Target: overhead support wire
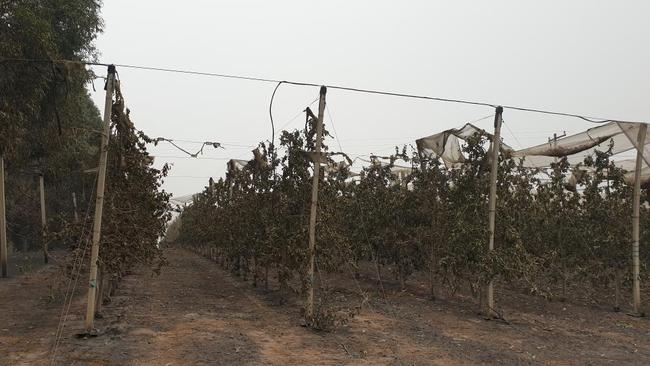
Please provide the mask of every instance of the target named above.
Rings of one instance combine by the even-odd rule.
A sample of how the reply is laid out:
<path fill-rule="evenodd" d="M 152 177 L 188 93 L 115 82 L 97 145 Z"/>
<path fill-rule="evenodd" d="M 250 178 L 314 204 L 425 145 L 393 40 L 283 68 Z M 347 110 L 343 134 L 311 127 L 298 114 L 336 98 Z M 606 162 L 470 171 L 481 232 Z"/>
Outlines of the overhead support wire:
<path fill-rule="evenodd" d="M 272 149 L 274 145 L 275 132 L 275 129 L 272 110 L 274 98 L 277 91 L 283 82 L 279 81 L 274 89 L 272 94 L 271 97 L 269 105 L 269 115 L 271 126 L 272 133 L 271 137 L 270 146 Z"/>
<path fill-rule="evenodd" d="M 334 125 L 334 122 L 331 114 L 328 105 L 326 105 L 326 111 L 328 115 L 330 121 L 332 125 L 332 127 L 337 143 L 339 147 L 339 151 L 341 151 L 342 153 L 343 150 L 338 134 Z"/>
<path fill-rule="evenodd" d="M 182 152 L 186 153 L 188 155 L 193 158 L 197 158 L 199 154 L 203 154 L 203 150 L 205 146 L 211 146 L 215 148 L 215 149 L 220 148 L 224 149 L 220 142 L 202 142 L 200 149 L 196 153 L 192 153 L 185 149 L 174 143 L 174 140 L 162 137 L 154 138 L 153 142 L 156 146 L 160 142 L 167 142 Z"/>
<path fill-rule="evenodd" d="M 577 118 L 587 122 L 600 124 L 611 122 L 646 123 L 646 122 L 612 118 L 591 117 L 578 114 L 539 109 L 467 100 L 394 92 L 335 85 L 322 84 L 258 77 L 219 73 L 188 70 L 124 64 L 112 64 L 117 67 L 143 70 L 165 72 L 192 75 L 225 78 L 271 83 L 277 84 L 272 96 L 271 104 L 269 110 L 272 124 L 273 126 L 272 112 L 271 114 L 272 101 L 278 88 L 282 84 L 287 84 L 301 86 L 319 87 L 324 86 L 330 89 L 370 94 L 444 102 L 487 107 L 494 108 L 500 106 L 504 109 L 559 116 Z M 105 63 L 73 60 L 60 60 L 11 58 L 0 58 L 0 63 L 4 64 L 11 62 L 46 63 L 66 63 L 81 64 L 91 66 L 109 66 Z M 274 139 L 274 127 L 272 133 Z"/>
<path fill-rule="evenodd" d="M 208 157 L 199 157 L 183 156 L 179 156 L 159 155 L 149 155 L 152 157 L 162 159 L 184 159 L 205 160 L 221 160 L 225 161 L 226 160 L 231 160 L 228 158 Z"/>
<path fill-rule="evenodd" d="M 306 109 L 302 109 L 290 119 L 277 129 L 281 131 L 286 127 L 292 122 L 294 121 L 304 113 L 308 110 L 307 109 L 311 107 L 315 102 L 319 100 L 319 97 L 317 97 L 304 108 Z"/>
<path fill-rule="evenodd" d="M 248 145 L 233 143 L 219 142 L 220 145 L 226 147 L 239 147 L 252 148 L 250 144 Z M 205 141 L 193 140 L 189 140 L 183 139 L 173 138 L 173 141 L 178 142 L 193 143 L 198 144 L 202 144 L 206 143 Z M 213 144 L 211 141 L 209 144 Z"/>

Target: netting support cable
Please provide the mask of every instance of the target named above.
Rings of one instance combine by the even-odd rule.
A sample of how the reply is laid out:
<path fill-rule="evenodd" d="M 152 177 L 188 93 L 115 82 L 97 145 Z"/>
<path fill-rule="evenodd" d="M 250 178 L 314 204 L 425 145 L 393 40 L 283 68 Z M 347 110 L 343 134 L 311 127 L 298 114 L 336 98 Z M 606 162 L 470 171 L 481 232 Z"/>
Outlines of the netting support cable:
<path fill-rule="evenodd" d="M 501 104 L 496 104 L 477 101 L 412 94 L 335 85 L 323 85 L 330 89 L 396 97 L 410 98 L 442 102 L 462 104 L 495 108 L 499 107 L 506 109 L 532 113 L 551 115 L 566 117 L 577 118 L 587 122 L 599 124 L 613 122 L 646 123 L 646 122 L 635 121 L 615 118 L 608 118 L 594 117 L 571 113 Z M 204 72 L 189 70 L 125 64 L 114 64 L 114 66 L 122 68 L 173 73 L 192 75 L 234 79 L 277 84 L 273 94 L 277 91 L 278 87 L 283 83 L 298 86 L 320 87 L 323 84 L 257 77 L 211 72 Z M 59 60 L 37 59 L 13 58 L 0 58 L 0 64 L 4 64 L 12 62 L 43 63 L 60 63 L 64 64 L 68 63 L 85 65 L 90 66 L 109 66 L 109 64 L 98 62 L 94 62 L 75 60 Z"/>

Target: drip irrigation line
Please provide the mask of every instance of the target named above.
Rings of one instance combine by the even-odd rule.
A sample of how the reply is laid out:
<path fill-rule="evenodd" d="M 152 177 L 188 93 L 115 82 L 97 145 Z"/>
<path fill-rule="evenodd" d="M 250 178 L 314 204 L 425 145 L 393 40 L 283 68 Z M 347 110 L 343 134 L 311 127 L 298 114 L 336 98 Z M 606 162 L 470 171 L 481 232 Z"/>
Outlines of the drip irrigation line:
<path fill-rule="evenodd" d="M 293 81 L 240 75 L 167 68 L 156 67 L 125 64 L 113 64 L 115 67 L 193 75 L 205 76 L 263 82 L 277 84 L 272 96 L 269 111 L 271 112 L 272 101 L 277 90 L 281 84 L 288 84 L 298 86 L 320 87 L 324 86 L 330 89 L 370 94 L 426 100 L 496 108 L 499 104 L 490 103 L 460 99 L 438 97 L 405 93 L 369 89 L 335 85 L 322 85 L 314 83 Z M 509 105 L 500 105 L 505 109 L 542 114 L 577 118 L 592 123 L 600 124 L 612 122 L 643 123 L 647 122 L 634 121 L 621 119 L 606 118 L 585 116 L 577 114 Z M 98 62 L 71 60 L 25 59 L 27 58 L 1 58 L 0 63 L 17 62 L 42 63 L 69 63 L 86 65 L 91 66 L 109 66 L 109 64 Z M 273 125 L 272 114 L 270 113 L 271 122 Z"/>

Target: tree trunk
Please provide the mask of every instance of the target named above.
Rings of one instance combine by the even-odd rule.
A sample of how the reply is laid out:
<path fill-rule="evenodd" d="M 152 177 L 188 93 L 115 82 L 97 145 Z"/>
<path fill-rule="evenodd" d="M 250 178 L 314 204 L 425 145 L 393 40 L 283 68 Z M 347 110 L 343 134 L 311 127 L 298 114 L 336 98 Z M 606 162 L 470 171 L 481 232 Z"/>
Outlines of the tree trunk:
<path fill-rule="evenodd" d="M 616 312 L 620 311 L 620 302 L 621 296 L 620 296 L 621 274 L 621 270 L 618 268 L 615 269 L 614 284 L 615 292 L 614 311 Z"/>
<path fill-rule="evenodd" d="M 431 300 L 435 300 L 436 299 L 435 290 L 434 285 L 435 287 L 435 245 L 432 240 L 430 251 L 429 275 L 429 284 L 430 296 Z"/>
<path fill-rule="evenodd" d="M 100 267 L 98 270 L 96 284 L 97 287 L 95 307 L 95 316 L 97 317 L 98 314 L 101 314 L 102 310 L 103 300 L 103 291 L 105 290 L 105 286 L 103 286 L 104 276 L 104 272 L 103 268 Z"/>
<path fill-rule="evenodd" d="M 252 259 L 253 273 L 252 285 L 255 287 L 257 287 L 258 277 L 258 267 L 256 255 L 253 255 Z"/>
<path fill-rule="evenodd" d="M 382 285 L 381 268 L 381 266 L 378 259 L 378 256 L 375 256 L 374 260 L 376 269 L 377 281 L 379 285 Z"/>

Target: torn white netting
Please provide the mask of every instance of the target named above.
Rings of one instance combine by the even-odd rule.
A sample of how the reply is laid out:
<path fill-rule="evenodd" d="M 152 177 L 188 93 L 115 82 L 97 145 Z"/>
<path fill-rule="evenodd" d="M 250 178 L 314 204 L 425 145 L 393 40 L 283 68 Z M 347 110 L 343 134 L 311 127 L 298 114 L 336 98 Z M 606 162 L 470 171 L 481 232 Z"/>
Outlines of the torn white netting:
<path fill-rule="evenodd" d="M 342 152 L 322 152 L 319 154 L 309 151 L 301 151 L 305 155 L 313 162 L 317 160 L 322 167 L 325 175 L 332 175 L 342 171 L 347 170 L 351 177 L 359 175 L 351 170 L 353 162 L 348 155 Z M 335 156 L 338 159 L 334 159 Z"/>
<path fill-rule="evenodd" d="M 347 173 L 350 177 L 354 177 L 360 175 L 352 170 L 351 171 L 352 165 L 346 161 L 330 161 L 325 165 L 324 170 L 326 175 L 333 175 L 343 171 L 347 171 Z"/>
<path fill-rule="evenodd" d="M 426 137 L 416 140 L 416 144 L 419 152 L 426 156 L 438 156 L 448 168 L 455 167 L 465 162 L 465 157 L 462 150 L 462 144 L 461 140 L 466 140 L 477 134 L 487 136 L 491 139 L 493 135 L 484 130 L 477 127 L 468 122 L 463 127 L 456 129 L 451 129 Z M 512 151 L 509 146 L 501 143 L 501 152 Z"/>
<path fill-rule="evenodd" d="M 634 182 L 634 173 L 636 169 L 636 159 L 629 156 L 625 159 L 621 158 L 622 154 L 631 151 L 635 154 L 638 148 L 642 153 L 640 177 L 642 182 L 647 182 L 650 176 L 650 131 L 646 130 L 644 136 L 639 136 L 643 123 L 611 122 L 604 125 L 592 128 L 580 133 L 528 148 L 507 153 L 510 157 L 522 159 L 523 166 L 542 168 L 548 167 L 559 158 L 566 156 L 569 163 L 574 166 L 580 165 L 587 156 L 593 156 L 596 151 L 608 151 L 611 145 L 612 161 L 619 167 L 627 171 L 626 180 L 630 184 Z M 643 142 L 637 147 L 640 137 Z"/>
<path fill-rule="evenodd" d="M 359 158 L 355 159 L 362 162 L 369 163 L 372 165 L 378 165 L 384 167 L 390 165 L 390 170 L 391 174 L 395 179 L 391 184 L 396 184 L 399 182 L 403 182 L 414 171 L 413 167 L 395 164 L 395 161 L 398 160 L 403 161 L 400 159 L 393 159 L 392 162 L 386 162 L 381 159 L 390 160 L 390 157 L 383 157 L 371 156 L 370 160 Z"/>
<path fill-rule="evenodd" d="M 198 194 L 199 193 L 197 193 L 188 195 L 183 196 L 175 197 L 170 198 L 170 203 L 179 205 L 190 204 L 191 204 L 194 199 L 194 196 Z"/>
<path fill-rule="evenodd" d="M 646 130 L 645 136 L 639 136 L 643 123 L 611 122 L 604 125 L 592 128 L 580 133 L 521 150 L 515 150 L 502 143 L 501 152 L 506 156 L 521 160 L 524 166 L 532 168 L 547 168 L 558 159 L 566 156 L 569 163 L 573 166 L 579 166 L 587 156 L 593 156 L 596 150 L 607 151 L 611 143 L 612 160 L 618 166 L 627 171 L 626 178 L 627 183 L 633 183 L 636 166 L 635 159 L 628 156 L 621 158 L 622 153 L 636 150 L 639 137 L 644 141 L 640 146 L 642 153 L 642 168 L 640 174 L 642 183 L 650 180 L 650 130 Z M 416 140 L 420 153 L 437 156 L 444 162 L 447 167 L 453 167 L 457 164 L 462 164 L 465 160 L 462 150 L 462 140 L 466 140 L 471 136 L 477 133 L 492 136 L 484 130 L 470 124 L 466 125 L 459 129 L 450 129 L 434 135 Z"/>
<path fill-rule="evenodd" d="M 612 154 L 615 155 L 635 149 L 637 142 L 641 123 L 610 122 L 608 124 L 592 128 L 580 133 L 528 148 L 512 152 L 509 156 L 524 158 L 524 165 L 532 167 L 547 167 L 559 157 L 566 157 L 571 165 L 576 165 L 584 161 L 585 157 L 593 155 L 596 150 L 605 151 L 609 149 L 610 144 L 612 144 Z M 650 154 L 650 131 L 646 131 L 645 144 L 642 145 L 645 166 L 649 166 Z M 628 168 L 634 169 L 634 159 Z"/>
<path fill-rule="evenodd" d="M 233 172 L 231 171 L 239 170 L 243 169 L 247 165 L 249 161 L 248 160 L 236 159 L 230 159 L 227 164 L 227 170 Z"/>

